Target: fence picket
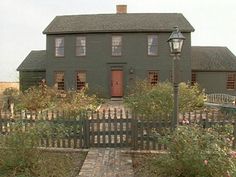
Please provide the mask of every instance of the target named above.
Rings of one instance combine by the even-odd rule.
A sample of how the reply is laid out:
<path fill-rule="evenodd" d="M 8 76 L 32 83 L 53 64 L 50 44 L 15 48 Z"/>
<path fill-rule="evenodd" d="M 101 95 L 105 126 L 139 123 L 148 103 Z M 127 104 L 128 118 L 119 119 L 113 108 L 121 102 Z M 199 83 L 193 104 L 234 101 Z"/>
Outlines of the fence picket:
<path fill-rule="evenodd" d="M 119 115 L 120 119 L 120 132 L 119 137 L 120 135 L 120 147 L 123 147 L 123 132 L 124 134 L 123 129 L 123 119 L 124 121 L 123 116 L 123 112 L 124 111 L 120 110 L 120 117 Z"/>
<path fill-rule="evenodd" d="M 102 122 L 102 142 L 104 148 L 106 145 L 106 115 L 105 117 L 106 112 L 107 111 L 103 110 L 102 119 L 101 124 Z"/>
<path fill-rule="evenodd" d="M 112 143 L 111 132 L 112 131 L 111 126 L 111 112 L 109 108 L 108 113 L 108 146 L 111 147 L 112 147 Z"/>
<path fill-rule="evenodd" d="M 97 111 L 97 121 L 98 119 L 97 124 L 97 147 L 100 147 L 100 120 L 99 111 Z"/>
<path fill-rule="evenodd" d="M 117 112 L 115 111 L 117 111 L 115 107 L 114 112 L 114 147 L 117 147 Z"/>
<path fill-rule="evenodd" d="M 129 147 L 130 145 L 130 141 L 131 141 L 129 137 L 130 137 L 129 121 L 130 120 L 129 116 L 129 112 L 127 111 L 126 110 L 125 117 L 125 131 L 126 129 L 125 137 L 126 147 Z"/>

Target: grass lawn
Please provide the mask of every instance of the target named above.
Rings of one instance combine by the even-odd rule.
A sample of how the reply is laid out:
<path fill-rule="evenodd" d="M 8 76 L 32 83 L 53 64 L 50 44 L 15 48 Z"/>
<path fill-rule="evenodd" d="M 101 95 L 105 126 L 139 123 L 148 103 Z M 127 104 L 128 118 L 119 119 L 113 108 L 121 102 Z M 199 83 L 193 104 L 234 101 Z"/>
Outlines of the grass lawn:
<path fill-rule="evenodd" d="M 159 156 L 159 154 L 134 154 L 132 155 L 133 165 L 135 177 L 155 177 L 156 175 L 155 170 L 156 172 L 156 165 L 153 160 Z"/>
<path fill-rule="evenodd" d="M 10 164 L 14 164 L 14 162 L 10 162 L 9 166 L 5 166 L 1 169 L 1 162 L 0 165 L 1 170 L 0 173 L 0 177 L 74 177 L 78 176 L 79 173 L 84 161 L 87 154 L 87 152 L 48 152 L 42 151 L 38 157 L 37 162 L 33 165 L 27 168 L 25 164 L 24 168 L 20 169 L 20 165 L 15 168 L 11 168 Z"/>

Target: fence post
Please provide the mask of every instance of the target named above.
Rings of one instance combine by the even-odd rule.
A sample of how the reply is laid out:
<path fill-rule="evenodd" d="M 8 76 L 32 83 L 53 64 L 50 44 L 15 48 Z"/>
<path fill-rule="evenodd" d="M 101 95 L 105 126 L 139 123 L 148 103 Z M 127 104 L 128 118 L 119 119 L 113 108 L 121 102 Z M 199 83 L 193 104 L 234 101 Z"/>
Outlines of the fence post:
<path fill-rule="evenodd" d="M 138 132 L 137 129 L 137 122 L 138 120 L 136 118 L 136 114 L 132 113 L 132 122 L 131 120 L 132 124 L 132 127 L 131 125 L 132 129 L 132 141 L 133 149 L 136 150 L 137 148 L 137 141 L 138 139 L 137 138 L 138 134 L 137 136 Z"/>
<path fill-rule="evenodd" d="M 83 124 L 84 128 L 83 126 L 84 130 L 84 140 L 85 148 L 89 148 L 90 146 L 90 139 L 89 130 L 90 132 L 89 127 L 89 120 L 87 116 L 88 115 L 83 115 L 86 117 L 83 117 L 83 121 L 84 123 Z"/>

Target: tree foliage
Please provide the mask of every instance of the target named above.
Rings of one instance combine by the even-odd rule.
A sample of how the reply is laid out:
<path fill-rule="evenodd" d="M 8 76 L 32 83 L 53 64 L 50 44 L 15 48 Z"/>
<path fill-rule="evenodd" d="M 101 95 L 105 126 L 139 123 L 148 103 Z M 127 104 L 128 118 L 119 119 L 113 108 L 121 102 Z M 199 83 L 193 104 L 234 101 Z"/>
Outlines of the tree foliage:
<path fill-rule="evenodd" d="M 160 83 L 154 86 L 150 84 L 145 80 L 143 81 L 137 81 L 135 85 L 130 89 L 129 93 L 125 98 L 125 102 L 127 106 L 137 113 L 142 114 L 145 116 L 156 116 L 160 114 L 170 114 L 173 109 L 173 88 L 171 83 L 167 82 Z M 179 83 L 179 108 L 180 112 L 184 112 L 191 111 L 198 108 L 202 107 L 204 102 L 204 92 L 200 89 L 198 85 L 190 86 L 184 83 Z"/>

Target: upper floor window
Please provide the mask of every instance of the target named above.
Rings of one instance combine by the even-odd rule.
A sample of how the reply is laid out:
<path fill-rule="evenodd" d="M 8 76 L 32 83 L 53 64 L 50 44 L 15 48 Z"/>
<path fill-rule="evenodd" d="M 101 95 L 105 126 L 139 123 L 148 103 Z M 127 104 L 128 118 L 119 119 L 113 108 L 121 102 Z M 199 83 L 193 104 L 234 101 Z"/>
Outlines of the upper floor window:
<path fill-rule="evenodd" d="M 112 56 L 121 56 L 122 54 L 122 37 L 120 36 L 112 36 Z"/>
<path fill-rule="evenodd" d="M 64 37 L 59 37 L 55 38 L 55 56 L 58 57 L 64 57 Z"/>
<path fill-rule="evenodd" d="M 151 85 L 156 85 L 157 84 L 159 80 L 158 71 L 149 71 L 148 74 L 148 80 Z"/>
<path fill-rule="evenodd" d="M 196 79 L 197 75 L 195 72 L 192 72 L 191 78 L 192 76 L 191 81 L 191 85 L 194 85 L 196 83 Z"/>
<path fill-rule="evenodd" d="M 86 37 L 84 37 L 80 36 L 76 38 L 76 56 L 85 56 L 86 54 Z"/>
<path fill-rule="evenodd" d="M 235 73 L 228 73 L 227 78 L 226 88 L 230 90 L 236 89 L 235 88 Z"/>
<path fill-rule="evenodd" d="M 55 85 L 57 89 L 62 91 L 65 90 L 64 79 L 64 72 L 55 72 Z"/>
<path fill-rule="evenodd" d="M 78 72 L 77 73 L 76 87 L 78 91 L 79 90 L 83 89 L 86 85 L 86 72 L 84 71 L 80 71 Z"/>
<path fill-rule="evenodd" d="M 157 35 L 148 35 L 148 55 L 152 56 L 156 56 L 158 51 L 157 52 L 158 48 L 157 46 L 158 44 L 158 40 Z"/>

